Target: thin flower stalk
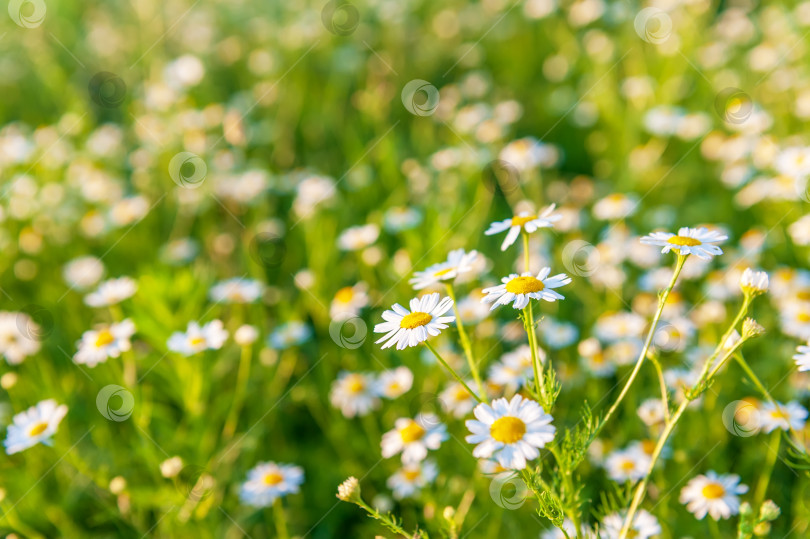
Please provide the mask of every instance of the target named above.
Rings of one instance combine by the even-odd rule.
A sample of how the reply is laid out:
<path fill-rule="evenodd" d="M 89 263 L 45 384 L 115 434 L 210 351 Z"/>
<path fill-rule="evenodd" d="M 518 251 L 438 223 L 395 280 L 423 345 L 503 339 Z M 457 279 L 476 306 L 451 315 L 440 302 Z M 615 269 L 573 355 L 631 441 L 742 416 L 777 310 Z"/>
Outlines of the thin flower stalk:
<path fill-rule="evenodd" d="M 453 307 L 456 325 L 458 329 L 461 344 L 465 354 L 470 372 L 475 382 L 481 398 L 485 398 L 486 394 L 478 366 L 474 358 L 470 341 L 463 324 L 457 304 L 456 298 L 453 287 L 451 283 L 447 283 L 446 287 L 448 295 L 453 301 Z"/>

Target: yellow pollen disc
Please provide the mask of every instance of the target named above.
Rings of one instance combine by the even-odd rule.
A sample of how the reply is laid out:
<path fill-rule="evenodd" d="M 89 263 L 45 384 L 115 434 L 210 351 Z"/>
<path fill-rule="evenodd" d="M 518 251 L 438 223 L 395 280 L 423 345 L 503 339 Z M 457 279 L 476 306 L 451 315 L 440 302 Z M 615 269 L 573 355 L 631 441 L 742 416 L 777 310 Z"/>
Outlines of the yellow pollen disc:
<path fill-rule="evenodd" d="M 30 429 L 29 436 L 37 436 L 41 434 L 46 430 L 48 426 L 48 422 L 40 422 Z"/>
<path fill-rule="evenodd" d="M 810 322 L 810 313 L 802 312 L 797 315 L 798 321 L 802 322 L 803 323 Z"/>
<path fill-rule="evenodd" d="M 521 276 L 513 279 L 506 283 L 506 291 L 516 294 L 525 294 L 542 291 L 545 287 L 542 281 L 530 276 Z"/>
<path fill-rule="evenodd" d="M 656 443 L 654 440 L 650 440 L 648 439 L 642 441 L 641 444 L 642 449 L 646 454 L 650 455 L 653 453 Z"/>
<path fill-rule="evenodd" d="M 789 415 L 785 411 L 781 409 L 778 409 L 771 412 L 771 416 L 775 419 L 789 419 Z"/>
<path fill-rule="evenodd" d="M 352 287 L 344 287 L 339 290 L 336 294 L 334 299 L 341 303 L 348 303 L 352 300 L 354 293 Z"/>
<path fill-rule="evenodd" d="M 426 432 L 424 428 L 414 421 L 410 421 L 408 425 L 400 430 L 400 434 L 402 439 L 404 443 L 410 443 L 419 440 L 423 437 Z"/>
<path fill-rule="evenodd" d="M 389 392 L 396 392 L 400 390 L 401 388 L 400 384 L 396 382 L 389 383 L 388 388 L 387 388 Z"/>
<path fill-rule="evenodd" d="M 435 277 L 441 277 L 446 275 L 455 270 L 455 268 L 454 267 L 450 267 L 436 272 L 434 274 Z"/>
<path fill-rule="evenodd" d="M 798 292 L 796 298 L 802 301 L 810 301 L 810 290 L 803 290 Z"/>
<path fill-rule="evenodd" d="M 630 539 L 634 539 L 638 537 L 639 533 L 638 531 L 634 529 L 630 529 L 627 534 L 627 538 Z"/>
<path fill-rule="evenodd" d="M 189 342 L 192 346 L 196 346 L 205 343 L 205 338 L 203 337 L 192 337 Z"/>
<path fill-rule="evenodd" d="M 497 441 L 507 444 L 512 444 L 522 439 L 526 431 L 526 425 L 521 419 L 511 416 L 505 416 L 494 421 L 490 428 L 490 435 Z"/>
<path fill-rule="evenodd" d="M 283 477 L 281 474 L 274 472 L 270 472 L 264 476 L 263 480 L 265 484 L 271 486 L 279 484 L 283 481 Z"/>
<path fill-rule="evenodd" d="M 719 499 L 725 495 L 725 490 L 723 486 L 719 484 L 715 483 L 710 483 L 703 487 L 701 492 L 703 496 L 707 499 Z"/>
<path fill-rule="evenodd" d="M 107 328 L 98 332 L 95 344 L 96 348 L 100 348 L 114 342 L 115 338 Z"/>
<path fill-rule="evenodd" d="M 526 216 L 513 216 L 511 222 L 511 226 L 522 226 L 528 222 L 537 219 L 537 215 L 530 215 Z"/>
<path fill-rule="evenodd" d="M 691 237 L 681 236 L 676 235 L 667 240 L 670 244 L 681 246 L 695 246 L 700 245 L 703 243 L 696 239 Z"/>
<path fill-rule="evenodd" d="M 432 316 L 430 314 L 422 312 L 414 312 L 407 315 L 401 320 L 400 325 L 401 328 L 410 329 L 426 325 L 432 320 Z"/>
<path fill-rule="evenodd" d="M 407 470 L 403 471 L 403 475 L 405 479 L 412 482 L 419 478 L 420 476 L 420 470 L 416 469 L 418 470 Z"/>
<path fill-rule="evenodd" d="M 348 386 L 349 391 L 352 393 L 357 393 L 362 392 L 365 387 L 365 381 L 361 376 L 357 375 L 352 375 L 350 379 Z"/>
<path fill-rule="evenodd" d="M 619 193 L 615 193 L 608 196 L 607 199 L 613 202 L 621 202 L 625 200 L 625 196 Z"/>
<path fill-rule="evenodd" d="M 459 388 L 455 390 L 454 399 L 458 401 L 464 401 L 468 399 L 469 397 L 467 390 L 462 387 Z"/>
<path fill-rule="evenodd" d="M 636 468 L 635 467 L 635 463 L 634 462 L 629 460 L 624 460 L 626 461 L 623 461 L 620 467 L 622 470 L 627 472 L 631 471 Z"/>

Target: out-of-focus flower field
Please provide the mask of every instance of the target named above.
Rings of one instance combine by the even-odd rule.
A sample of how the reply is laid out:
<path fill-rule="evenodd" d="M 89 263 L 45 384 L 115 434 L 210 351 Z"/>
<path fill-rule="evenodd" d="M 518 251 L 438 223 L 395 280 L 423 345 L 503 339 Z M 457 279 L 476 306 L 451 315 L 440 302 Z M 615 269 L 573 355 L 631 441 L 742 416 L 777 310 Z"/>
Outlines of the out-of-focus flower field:
<path fill-rule="evenodd" d="M 63 0 L 10 0 L 0 19 L 0 421 L 0 531 L 8 537 L 236 537 L 663 538 L 801 538 L 810 536 L 810 269 L 810 62 L 810 2 L 738 0 L 485 0 L 481 2 L 401 0 L 72 2 Z"/>

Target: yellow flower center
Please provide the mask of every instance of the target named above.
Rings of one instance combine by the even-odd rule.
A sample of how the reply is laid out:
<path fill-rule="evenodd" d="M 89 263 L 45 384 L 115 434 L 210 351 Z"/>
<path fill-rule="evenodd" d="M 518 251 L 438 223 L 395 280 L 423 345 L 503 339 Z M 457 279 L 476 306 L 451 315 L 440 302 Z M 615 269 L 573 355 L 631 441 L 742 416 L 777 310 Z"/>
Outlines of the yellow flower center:
<path fill-rule="evenodd" d="M 646 439 L 641 442 L 642 451 L 643 450 L 647 455 L 652 455 L 656 445 L 656 442 L 653 440 Z"/>
<path fill-rule="evenodd" d="M 635 469 L 635 467 L 636 467 L 634 462 L 630 460 L 626 460 L 622 462 L 620 466 L 621 470 L 626 471 L 624 472 L 629 472 Z"/>
<path fill-rule="evenodd" d="M 110 343 L 114 342 L 115 338 L 108 329 L 103 329 L 98 332 L 97 337 L 94 345 L 98 348 L 109 345 Z"/>
<path fill-rule="evenodd" d="M 771 414 L 772 418 L 777 419 L 789 419 L 789 416 L 787 412 L 786 412 L 782 409 L 776 409 L 771 412 Z"/>
<path fill-rule="evenodd" d="M 408 425 L 400 430 L 400 434 L 403 442 L 408 443 L 414 442 L 421 439 L 426 432 L 424 428 L 417 423 L 415 421 L 411 420 Z"/>
<path fill-rule="evenodd" d="M 422 312 L 413 312 L 403 317 L 400 323 L 400 328 L 411 329 L 426 325 L 432 320 L 432 316 L 430 314 Z"/>
<path fill-rule="evenodd" d="M 417 470 L 407 470 L 403 471 L 403 477 L 408 481 L 412 482 L 419 478 L 420 476 L 420 470 L 416 469 Z"/>
<path fill-rule="evenodd" d="M 723 486 L 717 483 L 710 483 L 703 487 L 701 492 L 704 497 L 711 500 L 718 499 L 725 495 L 725 490 Z"/>
<path fill-rule="evenodd" d="M 349 303 L 353 299 L 354 293 L 352 287 L 346 287 L 339 289 L 335 296 L 335 301 L 342 303 Z"/>
<path fill-rule="evenodd" d="M 802 290 L 798 292 L 796 296 L 798 300 L 805 301 L 809 301 L 810 299 L 810 290 Z"/>
<path fill-rule="evenodd" d="M 33 437 L 42 434 L 46 430 L 48 426 L 48 422 L 40 422 L 31 428 L 29 432 L 29 436 Z"/>
<path fill-rule="evenodd" d="M 391 382 L 388 386 L 387 389 L 389 393 L 395 393 L 401 390 L 401 386 L 398 382 L 394 381 L 395 382 Z"/>
<path fill-rule="evenodd" d="M 193 346 L 197 346 L 202 344 L 205 343 L 205 338 L 201 336 L 197 336 L 199 337 L 194 337 L 189 340 L 190 344 Z"/>
<path fill-rule="evenodd" d="M 804 312 L 800 312 L 797 316 L 798 321 L 803 323 L 810 322 L 810 313 Z"/>
<path fill-rule="evenodd" d="M 703 243 L 695 238 L 684 236 L 678 236 L 676 235 L 667 240 L 670 244 L 681 246 L 695 246 L 700 245 Z"/>
<path fill-rule="evenodd" d="M 490 428 L 490 435 L 497 441 L 507 444 L 512 444 L 522 439 L 526 431 L 526 425 L 522 420 L 516 417 L 509 416 L 505 416 L 494 421 Z"/>
<path fill-rule="evenodd" d="M 542 291 L 545 287 L 543 282 L 531 276 L 520 276 L 522 277 L 517 277 L 509 281 L 506 285 L 506 291 L 516 294 L 525 294 Z"/>
<path fill-rule="evenodd" d="M 283 481 L 283 476 L 276 472 L 269 472 L 264 476 L 263 480 L 266 485 L 271 486 L 279 484 Z"/>
<path fill-rule="evenodd" d="M 364 390 L 365 386 L 365 381 L 361 375 L 350 375 L 348 384 L 348 388 L 351 393 L 359 393 Z"/>
<path fill-rule="evenodd" d="M 511 226 L 522 226 L 528 222 L 537 219 L 537 215 L 530 215 L 526 216 L 513 216 L 511 222 Z"/>
<path fill-rule="evenodd" d="M 434 274 L 435 277 L 442 277 L 455 270 L 455 268 L 454 267 L 450 267 L 436 272 Z"/>
<path fill-rule="evenodd" d="M 457 388 L 454 395 L 454 399 L 457 401 L 466 401 L 469 397 L 469 395 L 466 389 L 462 387 L 458 387 L 460 388 Z"/>

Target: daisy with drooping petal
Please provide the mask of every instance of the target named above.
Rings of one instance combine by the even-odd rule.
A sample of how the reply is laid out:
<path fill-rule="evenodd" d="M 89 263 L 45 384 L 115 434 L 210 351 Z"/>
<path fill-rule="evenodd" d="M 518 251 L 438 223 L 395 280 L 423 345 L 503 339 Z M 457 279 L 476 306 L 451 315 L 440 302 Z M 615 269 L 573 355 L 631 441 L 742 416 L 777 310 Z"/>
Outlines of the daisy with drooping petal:
<path fill-rule="evenodd" d="M 691 479 L 681 491 L 679 501 L 700 521 L 708 514 L 715 520 L 726 519 L 739 513 L 740 502 L 738 495 L 746 493 L 749 489 L 745 484 L 739 484 L 740 479 L 739 475 L 719 475 L 712 471 L 708 471 L 706 475 L 699 475 Z"/>
<path fill-rule="evenodd" d="M 304 480 L 304 472 L 301 467 L 289 464 L 277 464 L 273 462 L 262 462 L 249 471 L 247 479 L 240 487 L 239 494 L 241 502 L 254 507 L 270 507 L 276 499 L 299 492 L 300 486 Z"/>
<path fill-rule="evenodd" d="M 257 301 L 262 295 L 264 291 L 264 287 L 262 283 L 254 279 L 232 278 L 215 284 L 210 290 L 209 295 L 212 300 L 218 303 L 251 303 Z"/>
<path fill-rule="evenodd" d="M 374 333 L 384 333 L 386 334 L 375 343 L 384 343 L 382 350 L 395 345 L 398 350 L 417 345 L 427 340 L 428 336 L 436 336 L 451 323 L 455 320 L 455 316 L 443 316 L 446 312 L 452 308 L 453 300 L 448 297 L 440 299 L 440 293 L 432 293 L 419 298 L 415 298 L 410 301 L 410 311 L 395 303 L 390 310 L 385 311 L 382 315 L 385 322 L 375 325 Z"/>
<path fill-rule="evenodd" d="M 83 364 L 92 367 L 104 362 L 109 358 L 118 358 L 121 353 L 131 349 L 130 337 L 135 333 L 135 325 L 130 319 L 126 319 L 121 322 L 103 326 L 84 332 L 81 339 L 77 344 L 78 350 L 72 359 L 76 364 Z"/>
<path fill-rule="evenodd" d="M 376 383 L 372 374 L 342 372 L 332 385 L 330 393 L 330 401 L 335 407 L 340 409 L 344 416 L 348 418 L 365 415 L 380 405 Z"/>
<path fill-rule="evenodd" d="M 411 389 L 413 382 L 413 373 L 406 366 L 401 366 L 394 369 L 384 371 L 379 375 L 376 386 L 380 396 L 390 399 L 396 398 L 402 395 Z"/>
<path fill-rule="evenodd" d="M 218 320 L 214 320 L 201 327 L 198 322 L 189 322 L 186 332 L 176 332 L 172 334 L 167 343 L 169 350 L 179 353 L 185 356 L 189 356 L 209 349 L 213 350 L 221 348 L 228 336 L 228 331 L 224 329 L 222 321 Z"/>
<path fill-rule="evenodd" d="M 423 271 L 415 272 L 413 277 L 409 282 L 415 290 L 420 290 L 442 281 L 448 281 L 454 279 L 459 275 L 468 272 L 473 269 L 472 264 L 478 256 L 478 252 L 474 250 L 467 253 L 464 249 L 456 249 L 449 253 L 446 261 L 432 265 L 427 268 Z"/>
<path fill-rule="evenodd" d="M 743 292 L 748 295 L 755 296 L 767 292 L 769 285 L 769 277 L 767 273 L 763 271 L 755 271 L 750 268 L 746 268 L 743 272 L 740 281 L 740 287 Z"/>
<path fill-rule="evenodd" d="M 485 235 L 493 235 L 508 230 L 506 237 L 501 246 L 501 250 L 504 251 L 515 242 L 515 241 L 523 229 L 529 234 L 540 228 L 549 228 L 553 227 L 553 223 L 559 220 L 562 216 L 558 214 L 553 214 L 556 204 L 551 204 L 539 214 L 532 214 L 528 212 L 522 212 L 509 219 L 493 222 L 485 232 Z"/>
<path fill-rule="evenodd" d="M 39 443 L 50 445 L 52 436 L 56 433 L 58 426 L 68 411 L 67 405 L 58 405 L 56 401 L 51 398 L 40 402 L 34 406 L 14 416 L 12 424 L 8 426 L 6 438 L 4 442 L 6 453 L 10 455 L 22 451 Z"/>
<path fill-rule="evenodd" d="M 704 227 L 697 228 L 681 227 L 677 235 L 667 232 L 654 232 L 640 239 L 641 243 L 650 245 L 661 246 L 663 254 L 675 249 L 682 256 L 693 254 L 698 258 L 709 259 L 713 256 L 722 254 L 722 250 L 714 244 L 725 240 L 729 237 L 717 231 L 711 231 Z"/>
<path fill-rule="evenodd" d="M 635 539 L 649 539 L 661 533 L 662 529 L 656 517 L 645 510 L 641 508 L 634 516 L 630 531 L 627 537 L 632 537 Z M 619 539 L 625 518 L 625 513 L 613 513 L 603 518 L 600 533 L 601 539 Z"/>
<path fill-rule="evenodd" d="M 810 371 L 810 343 L 807 345 L 801 345 L 797 347 L 797 353 L 793 357 L 799 372 L 800 371 Z"/>
<path fill-rule="evenodd" d="M 431 460 L 424 460 L 426 461 L 408 464 L 389 477 L 386 483 L 389 488 L 393 491 L 394 498 L 399 499 L 411 497 L 415 495 L 424 487 L 432 483 L 438 475 L 438 466 Z"/>
<path fill-rule="evenodd" d="M 808 410 L 795 401 L 791 401 L 785 404 L 779 403 L 773 404 L 767 401 L 761 406 L 759 414 L 759 422 L 764 432 L 769 433 L 778 428 L 786 431 L 789 430 L 799 431 L 803 429 L 808 415 Z"/>
<path fill-rule="evenodd" d="M 549 277 L 550 267 L 545 267 L 534 277 L 531 273 L 511 274 L 501 280 L 503 284 L 484 289 L 485 296 L 481 301 L 487 303 L 493 303 L 491 310 L 494 310 L 497 306 L 512 303 L 515 309 L 522 309 L 526 307 L 531 299 L 544 300 L 552 302 L 565 298 L 553 289 L 570 283 L 572 279 L 563 273 Z"/>
<path fill-rule="evenodd" d="M 87 295 L 84 300 L 87 305 L 93 307 L 102 307 L 114 305 L 134 295 L 137 289 L 137 285 L 135 281 L 129 277 L 123 277 L 110 279 L 101 283 L 96 291 Z"/>
<path fill-rule="evenodd" d="M 425 459 L 429 450 L 434 450 L 439 448 L 442 442 L 449 438 L 445 427 L 434 414 L 419 414 L 415 419 L 400 418 L 395 421 L 395 428 L 385 433 L 381 439 L 382 457 L 389 458 L 401 452 L 403 464 L 416 463 Z"/>
<path fill-rule="evenodd" d="M 527 460 L 539 458 L 539 450 L 554 439 L 556 429 L 551 423 L 553 419 L 537 402 L 516 395 L 509 401 L 504 398 L 494 400 L 491 405 L 480 403 L 474 410 L 475 420 L 467 420 L 466 425 L 472 434 L 465 437 L 468 443 L 477 444 L 473 451 L 473 456 L 480 458 L 495 458 L 506 469 L 525 469 Z"/>

